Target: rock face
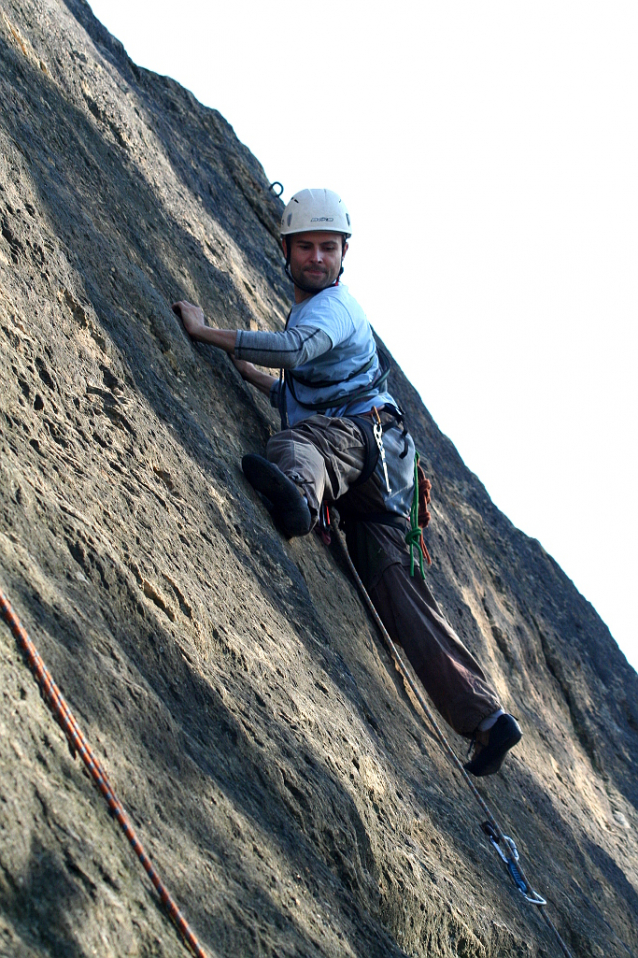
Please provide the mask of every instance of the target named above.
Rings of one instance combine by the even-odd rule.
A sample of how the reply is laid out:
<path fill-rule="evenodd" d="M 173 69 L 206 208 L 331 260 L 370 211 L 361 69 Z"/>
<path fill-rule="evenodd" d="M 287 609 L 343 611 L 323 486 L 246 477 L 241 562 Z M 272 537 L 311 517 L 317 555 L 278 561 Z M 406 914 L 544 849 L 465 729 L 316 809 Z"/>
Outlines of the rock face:
<path fill-rule="evenodd" d="M 190 343 L 169 308 L 177 297 L 200 302 L 213 326 L 281 329 L 290 295 L 276 241 L 279 208 L 260 166 L 218 113 L 204 108 L 174 82 L 138 69 L 81 0 L 2 0 L 0 22 L 0 580 L 113 782 L 148 851 L 211 956 L 557 956 L 562 952 L 544 923 L 514 888 L 480 830 L 481 810 L 443 755 L 408 695 L 335 550 L 313 537 L 288 543 L 280 536 L 238 468 L 242 453 L 260 450 L 277 424 L 265 399 L 245 386 L 224 354 Z M 638 680 L 598 616 L 537 542 L 522 535 L 496 509 L 396 367 L 391 380 L 434 483 L 431 585 L 451 621 L 486 667 L 526 736 L 501 773 L 478 787 L 516 842 L 528 875 L 550 904 L 549 911 L 574 956 L 627 958 L 638 953 Z M 0 955 L 180 956 L 186 953 L 133 853 L 52 720 L 7 628 L 0 626 Z"/>

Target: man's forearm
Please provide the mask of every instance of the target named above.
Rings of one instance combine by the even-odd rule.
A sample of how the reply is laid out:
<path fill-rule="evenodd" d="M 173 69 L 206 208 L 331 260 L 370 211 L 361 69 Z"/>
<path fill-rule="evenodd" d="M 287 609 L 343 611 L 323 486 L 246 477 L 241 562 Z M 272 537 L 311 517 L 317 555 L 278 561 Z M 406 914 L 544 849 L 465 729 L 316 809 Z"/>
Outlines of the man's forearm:
<path fill-rule="evenodd" d="M 242 376 L 243 379 L 267 395 L 269 395 L 273 386 L 277 381 L 276 378 L 258 369 L 251 363 L 233 359 L 236 367 Z"/>
<path fill-rule="evenodd" d="M 188 334 L 193 338 L 201 342 L 208 343 L 229 353 L 233 353 L 235 349 L 235 344 L 237 335 L 237 331 L 215 329 L 208 326 L 201 326 L 195 331 Z"/>

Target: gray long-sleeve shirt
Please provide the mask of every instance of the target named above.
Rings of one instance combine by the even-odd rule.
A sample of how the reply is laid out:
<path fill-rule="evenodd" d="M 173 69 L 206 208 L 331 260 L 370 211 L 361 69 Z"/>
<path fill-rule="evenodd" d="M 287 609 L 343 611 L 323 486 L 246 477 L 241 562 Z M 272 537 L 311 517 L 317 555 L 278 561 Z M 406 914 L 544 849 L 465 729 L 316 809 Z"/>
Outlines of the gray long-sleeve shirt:
<path fill-rule="evenodd" d="M 302 325 L 282 332 L 238 331 L 235 346 L 235 355 L 237 359 L 249 361 L 267 367 L 291 369 L 302 365 L 329 351 L 332 347 L 332 343 L 327 333 L 315 327 Z"/>

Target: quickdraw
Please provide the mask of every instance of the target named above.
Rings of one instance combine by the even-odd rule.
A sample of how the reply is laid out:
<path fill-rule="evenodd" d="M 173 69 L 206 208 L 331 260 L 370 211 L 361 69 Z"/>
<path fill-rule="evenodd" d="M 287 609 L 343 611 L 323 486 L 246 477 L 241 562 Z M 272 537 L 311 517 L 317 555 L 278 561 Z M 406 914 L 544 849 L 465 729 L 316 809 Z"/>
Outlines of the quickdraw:
<path fill-rule="evenodd" d="M 544 898 L 534 891 L 528 883 L 518 863 L 520 858 L 515 842 L 509 836 L 497 833 L 490 821 L 486 821 L 480 826 L 503 862 L 515 885 L 528 902 L 539 907 L 545 906 L 547 902 Z M 500 847 L 501 840 L 508 848 L 507 855 Z"/>
<path fill-rule="evenodd" d="M 375 441 L 379 451 L 385 482 L 389 496 L 392 492 L 390 485 L 385 451 L 383 443 L 383 429 L 379 413 L 375 405 L 372 410 L 373 414 L 373 433 Z"/>

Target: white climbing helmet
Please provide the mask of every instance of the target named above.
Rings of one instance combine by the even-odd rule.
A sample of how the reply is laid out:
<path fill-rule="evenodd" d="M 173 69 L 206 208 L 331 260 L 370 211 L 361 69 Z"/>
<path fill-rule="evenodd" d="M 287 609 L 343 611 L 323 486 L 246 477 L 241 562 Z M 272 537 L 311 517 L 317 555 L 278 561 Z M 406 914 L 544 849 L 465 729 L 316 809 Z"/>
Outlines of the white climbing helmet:
<path fill-rule="evenodd" d="M 350 217 L 342 200 L 335 192 L 325 189 L 304 189 L 293 196 L 285 207 L 281 223 L 281 236 L 311 231 L 334 232 L 344 235 L 347 240 L 352 234 Z"/>

